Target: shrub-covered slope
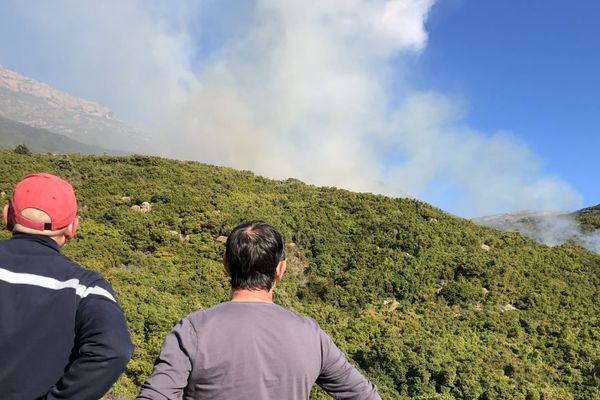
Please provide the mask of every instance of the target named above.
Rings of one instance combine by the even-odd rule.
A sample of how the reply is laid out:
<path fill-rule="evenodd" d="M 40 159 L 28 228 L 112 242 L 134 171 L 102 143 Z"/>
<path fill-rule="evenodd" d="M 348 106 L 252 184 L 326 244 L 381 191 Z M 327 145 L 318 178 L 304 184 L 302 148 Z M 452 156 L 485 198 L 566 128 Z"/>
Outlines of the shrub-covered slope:
<path fill-rule="evenodd" d="M 574 213 L 577 219 L 581 225 L 583 230 L 587 231 L 591 231 L 600 229 L 600 203 L 599 205 L 582 209 Z"/>
<path fill-rule="evenodd" d="M 278 303 L 316 319 L 346 353 L 377 384 L 384 399 L 600 399 L 600 256 L 575 246 L 546 247 L 513 233 L 502 233 L 447 214 L 422 202 L 306 185 L 296 180 L 274 181 L 258 177 L 249 172 L 150 157 L 66 156 L 26 155 L 0 153 L 0 189 L 8 194 L 20 177 L 29 172 L 50 171 L 72 181 L 80 201 L 81 226 L 77 239 L 65 248 L 65 253 L 89 268 L 99 271 L 111 281 L 125 310 L 137 351 L 127 370 L 111 391 L 111 398 L 132 398 L 150 370 L 165 334 L 186 313 L 214 305 L 228 298 L 228 284 L 222 268 L 223 238 L 238 222 L 261 218 L 280 227 L 287 241 L 289 272 L 275 291 Z M 313 399 L 324 395 L 315 389 Z"/>

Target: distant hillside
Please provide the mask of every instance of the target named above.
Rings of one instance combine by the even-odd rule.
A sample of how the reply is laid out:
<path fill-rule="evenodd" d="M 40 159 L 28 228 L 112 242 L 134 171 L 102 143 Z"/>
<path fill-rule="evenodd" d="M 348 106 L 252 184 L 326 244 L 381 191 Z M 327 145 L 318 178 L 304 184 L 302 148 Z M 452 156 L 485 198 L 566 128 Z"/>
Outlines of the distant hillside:
<path fill-rule="evenodd" d="M 211 306 L 228 298 L 228 284 L 222 266 L 225 237 L 236 224 L 249 219 L 264 219 L 278 226 L 285 236 L 288 258 L 288 272 L 276 290 L 277 302 L 296 311 L 314 317 L 365 374 L 377 384 L 384 399 L 545 399 L 600 400 L 600 256 L 573 244 L 549 248 L 514 233 L 506 233 L 457 218 L 422 202 L 306 185 L 296 180 L 277 181 L 261 178 L 249 172 L 150 157 L 22 155 L 4 151 L 0 155 L 0 191 L 8 193 L 22 175 L 35 171 L 50 171 L 73 181 L 80 201 L 81 228 L 75 241 L 66 247 L 64 252 L 89 268 L 99 271 L 112 283 L 123 306 L 136 347 L 134 358 L 108 397 L 112 399 L 132 399 L 149 372 L 165 335 L 184 314 Z M 323 393 L 315 389 L 310 398 L 324 399 Z"/>
<path fill-rule="evenodd" d="M 37 128 L 44 129 L 65 136 L 78 142 L 90 145 L 115 149 L 125 152 L 149 152 L 146 136 L 141 128 L 125 123 L 114 118 L 110 110 L 90 101 L 73 96 L 55 89 L 44 83 L 36 81 L 0 66 L 0 116 L 15 121 Z"/>
<path fill-rule="evenodd" d="M 71 153 L 94 154 L 108 153 L 115 155 L 123 155 L 126 153 L 109 150 L 98 146 L 89 145 L 81 143 L 62 135 L 54 133 L 44 129 L 35 128 L 0 116 L 0 148 L 13 148 L 18 145 L 23 144 L 27 146 L 32 152 Z"/>
<path fill-rule="evenodd" d="M 581 225 L 582 229 L 587 232 L 596 230 L 600 229 L 600 204 L 596 205 L 597 206 L 587 208 L 577 211 L 574 215 Z"/>

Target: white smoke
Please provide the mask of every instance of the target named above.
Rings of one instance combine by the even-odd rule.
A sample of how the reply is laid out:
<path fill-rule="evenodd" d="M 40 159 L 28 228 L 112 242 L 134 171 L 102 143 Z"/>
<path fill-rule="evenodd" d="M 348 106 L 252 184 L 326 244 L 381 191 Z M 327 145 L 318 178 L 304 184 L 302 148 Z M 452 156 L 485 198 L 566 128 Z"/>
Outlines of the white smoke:
<path fill-rule="evenodd" d="M 35 71 L 20 70 L 74 93 L 106 104 L 123 117 L 145 122 L 161 132 L 156 141 L 159 154 L 246 169 L 274 178 L 296 177 L 315 184 L 336 186 L 355 190 L 421 198 L 463 216 L 490 214 L 515 209 L 573 209 L 580 206 L 581 198 L 567 182 L 544 173 L 543 163 L 511 133 L 480 133 L 466 126 L 464 102 L 433 92 L 417 92 L 410 86 L 410 61 L 427 49 L 427 34 L 425 24 L 434 0 L 324 0 L 309 4 L 302 0 L 210 1 L 201 2 L 125 1 L 86 2 L 59 0 L 51 3 L 11 1 L 0 4 L 0 35 L 14 38 L 12 45 L 0 48 L 0 61 L 11 67 L 4 59 L 20 57 L 25 65 L 39 65 Z"/>
<path fill-rule="evenodd" d="M 600 230 L 597 230 L 590 233 L 583 233 L 580 237 L 580 241 L 582 242 L 582 246 L 590 250 L 600 254 Z"/>
<path fill-rule="evenodd" d="M 517 232 L 527 237 L 549 246 L 555 246 L 567 243 L 573 243 L 581 246 L 600 254 L 600 230 L 596 230 L 591 232 L 586 232 L 582 230 L 580 224 L 576 219 L 574 215 L 569 213 L 549 212 L 545 213 L 541 212 L 529 212 L 525 211 L 514 213 L 476 218 L 473 221 L 480 224 L 493 227 L 499 230 Z"/>
<path fill-rule="evenodd" d="M 401 182 L 409 193 L 423 193 L 431 190 L 432 183 L 441 182 L 445 185 L 459 190 L 458 199 L 452 208 L 460 215 L 483 215 L 505 210 L 531 209 L 544 210 L 569 210 L 580 203 L 580 197 L 569 184 L 559 178 L 543 174 L 541 162 L 517 137 L 507 132 L 499 132 L 493 135 L 487 135 L 476 131 L 462 123 L 461 118 L 464 112 L 461 104 L 437 93 L 419 93 L 409 95 L 393 117 L 384 142 L 385 146 L 404 156 L 404 161 L 390 170 L 391 181 Z"/>
<path fill-rule="evenodd" d="M 214 163 L 252 169 L 262 174 L 280 178 L 294 176 L 320 185 L 334 185 L 362 191 L 381 191 L 384 185 L 377 185 L 380 166 L 370 138 L 380 127 L 385 110 L 386 95 L 382 87 L 386 73 L 383 61 L 393 51 L 422 49 L 426 37 L 422 23 L 430 2 L 406 3 L 401 10 L 385 2 L 354 1 L 348 2 L 321 2 L 310 7 L 301 2 L 276 2 L 260 1 L 252 18 L 256 21 L 242 37 L 231 40 L 203 67 L 199 77 L 201 88 L 191 100 L 182 119 L 187 136 L 176 153 L 188 158 L 200 158 Z M 412 22 L 404 29 L 391 29 L 408 18 Z M 380 74 L 382 78 L 372 78 L 372 73 Z"/>

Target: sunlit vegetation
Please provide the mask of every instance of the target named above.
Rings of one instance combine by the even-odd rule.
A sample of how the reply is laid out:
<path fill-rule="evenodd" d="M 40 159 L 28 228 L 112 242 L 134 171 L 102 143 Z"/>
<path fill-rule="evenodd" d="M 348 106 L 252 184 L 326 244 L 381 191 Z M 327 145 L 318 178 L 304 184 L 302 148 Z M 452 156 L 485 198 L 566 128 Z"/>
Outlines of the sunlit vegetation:
<path fill-rule="evenodd" d="M 600 229 L 600 204 L 596 205 L 597 206 L 586 208 L 581 210 L 576 213 L 576 217 L 584 231 L 592 231 Z"/>
<path fill-rule="evenodd" d="M 276 290 L 277 302 L 316 319 L 353 361 L 377 385 L 384 399 L 600 399 L 600 256 L 571 244 L 550 249 L 514 233 L 502 233 L 449 215 L 422 202 L 311 186 L 292 179 L 275 182 L 247 172 L 195 163 L 140 156 L 127 157 L 17 154 L 11 150 L 0 154 L 0 189 L 8 196 L 14 184 L 26 173 L 48 170 L 73 182 L 80 201 L 81 227 L 77 238 L 64 249 L 66 254 L 87 267 L 103 274 L 113 285 L 124 308 L 136 349 L 132 362 L 110 393 L 110 399 L 132 399 L 151 369 L 164 336 L 182 316 L 194 310 L 207 308 L 228 298 L 228 283 L 222 268 L 223 239 L 236 224 L 249 219 L 264 219 L 279 227 L 286 239 L 290 271 Z M 315 389 L 312 399 L 325 398 L 323 393 Z"/>

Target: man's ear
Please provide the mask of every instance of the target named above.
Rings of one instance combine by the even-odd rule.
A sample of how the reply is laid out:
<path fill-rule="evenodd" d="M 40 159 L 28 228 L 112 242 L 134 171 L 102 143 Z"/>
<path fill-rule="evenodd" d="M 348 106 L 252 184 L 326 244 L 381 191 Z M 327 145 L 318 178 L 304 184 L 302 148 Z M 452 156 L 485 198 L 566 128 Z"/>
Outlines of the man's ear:
<path fill-rule="evenodd" d="M 5 205 L 3 209 L 3 219 L 4 225 L 9 231 L 13 231 L 14 225 L 14 217 L 12 208 L 10 204 L 10 203 L 6 205 Z"/>
<path fill-rule="evenodd" d="M 275 281 L 275 283 L 279 283 L 283 277 L 283 276 L 285 273 L 287 266 L 286 260 L 281 260 L 278 264 L 276 268 Z"/>
<path fill-rule="evenodd" d="M 8 222 L 9 216 L 9 206 L 8 204 L 4 206 L 3 211 L 3 221 L 5 226 L 7 226 L 9 221 Z"/>
<path fill-rule="evenodd" d="M 230 276 L 230 271 L 228 263 L 226 257 L 223 257 L 223 263 L 224 269 L 227 275 Z"/>
<path fill-rule="evenodd" d="M 69 224 L 64 233 L 66 240 L 68 241 L 72 240 L 75 235 L 76 232 L 79 225 L 79 221 L 77 217 L 75 217 L 75 218 L 71 224 Z"/>

